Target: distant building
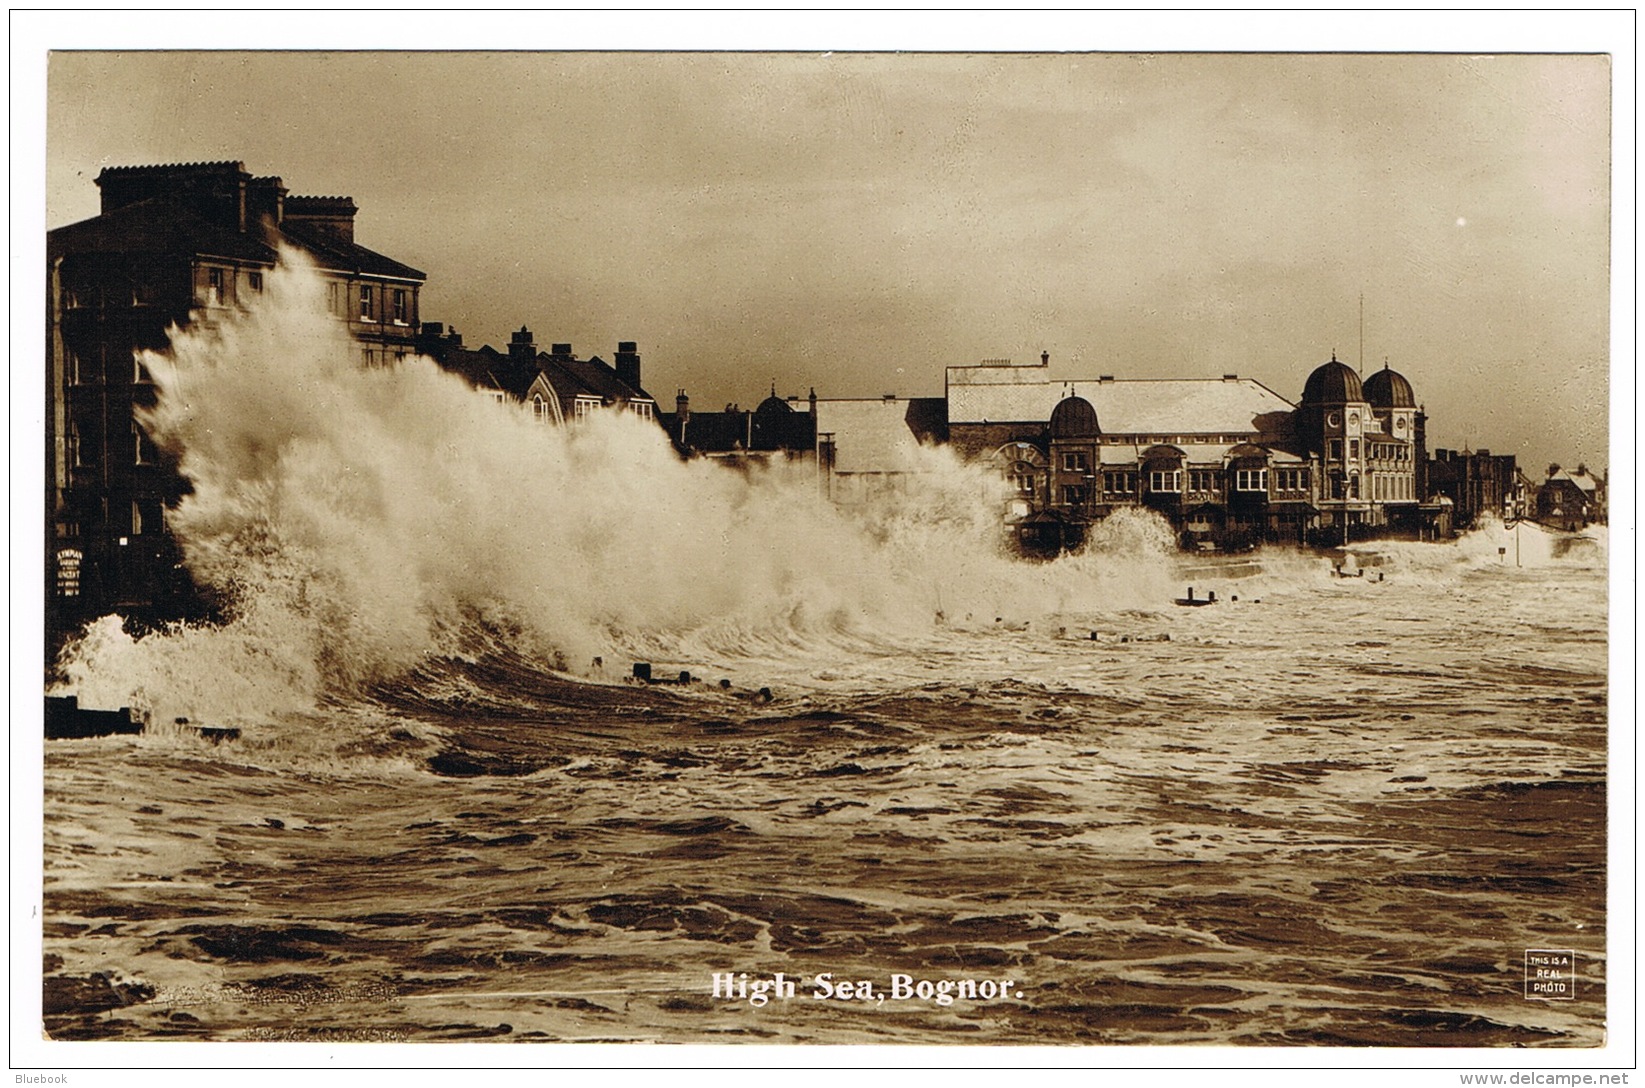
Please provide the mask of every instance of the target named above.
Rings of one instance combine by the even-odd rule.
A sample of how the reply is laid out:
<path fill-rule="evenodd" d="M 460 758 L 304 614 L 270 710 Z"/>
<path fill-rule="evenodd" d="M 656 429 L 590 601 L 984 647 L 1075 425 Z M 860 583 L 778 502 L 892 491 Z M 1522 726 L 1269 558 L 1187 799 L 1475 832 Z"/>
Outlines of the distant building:
<path fill-rule="evenodd" d="M 1387 369 L 1362 383 L 1357 372 L 1333 358 L 1310 373 L 1297 406 L 1261 383 L 1229 373 L 1218 379 L 1117 380 L 1107 374 L 1092 380 L 1053 381 L 1048 376 L 1049 356 L 1043 353 L 1038 364 L 1016 365 L 1005 359 L 946 369 L 947 430 L 951 443 L 967 458 L 991 460 L 1016 490 L 1006 516 L 1027 550 L 1053 552 L 1084 540 L 1089 525 L 1123 508 L 1148 508 L 1165 516 L 1189 544 L 1240 546 L 1260 540 L 1343 539 L 1375 530 L 1420 527 L 1418 468 L 1425 420 L 1406 379 Z"/>
<path fill-rule="evenodd" d="M 1476 527 L 1485 516 L 1510 521 L 1524 514 L 1527 507 L 1527 497 L 1514 455 L 1493 455 L 1489 450 L 1467 451 L 1436 449 L 1428 466 L 1427 477 L 1431 496 L 1448 498 L 1451 502 L 1455 528 L 1462 529 Z"/>
<path fill-rule="evenodd" d="M 516 402 L 526 408 L 537 421 L 559 424 L 587 417 L 598 410 L 628 411 L 645 420 L 660 421 L 655 400 L 641 385 L 641 361 L 636 342 L 620 341 L 611 364 L 598 357 L 579 359 L 569 343 L 555 343 L 547 352 L 539 351 L 528 326 L 513 332 L 506 353 L 486 345 L 476 349 L 464 347 L 460 333 L 430 321 L 417 342 L 418 351 L 500 401 Z"/>
<path fill-rule="evenodd" d="M 96 178 L 102 201 L 98 216 L 47 233 L 47 602 L 48 647 L 83 620 L 113 611 L 149 623 L 197 612 L 201 608 L 166 524 L 166 513 L 187 490 L 172 458 L 151 443 L 134 413 L 155 403 L 156 391 L 134 353 L 167 348 L 169 326 L 216 320 L 257 298 L 283 244 L 308 255 L 326 280 L 330 311 L 359 342 L 363 363 L 390 363 L 413 352 L 422 272 L 355 243 L 352 198 L 290 196 L 279 177 L 253 177 L 239 161 L 106 168 Z"/>
<path fill-rule="evenodd" d="M 770 395 L 751 411 L 729 403 L 722 411 L 693 411 L 685 389 L 678 390 L 674 412 L 662 415 L 662 424 L 682 456 L 708 458 L 739 466 L 779 459 L 813 459 L 817 458 L 816 395 L 813 389 L 807 399 L 777 396 L 774 384 Z"/>
<path fill-rule="evenodd" d="M 1548 526 L 1568 530 L 1574 530 L 1607 520 L 1606 480 L 1590 473 L 1585 465 L 1579 465 L 1573 473 L 1556 465 L 1549 466 L 1547 475 L 1537 491 L 1535 505 L 1536 520 Z"/>
<path fill-rule="evenodd" d="M 829 498 L 846 505 L 867 500 L 886 489 L 898 487 L 926 469 L 916 454 L 920 447 L 941 444 L 948 440 L 946 407 L 942 398 L 906 398 L 889 394 L 873 398 L 815 399 L 812 410 L 816 418 L 819 454 Z"/>

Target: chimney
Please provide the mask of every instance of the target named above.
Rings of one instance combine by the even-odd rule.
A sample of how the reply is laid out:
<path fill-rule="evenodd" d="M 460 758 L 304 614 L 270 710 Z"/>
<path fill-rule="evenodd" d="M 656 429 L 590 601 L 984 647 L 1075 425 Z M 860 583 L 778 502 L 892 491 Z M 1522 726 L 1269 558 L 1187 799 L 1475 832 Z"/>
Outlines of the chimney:
<path fill-rule="evenodd" d="M 523 325 L 521 329 L 511 334 L 511 339 L 509 347 L 509 355 L 511 359 L 518 359 L 529 360 L 535 356 L 536 350 L 532 335 L 528 327 Z"/>
<path fill-rule="evenodd" d="M 682 425 L 690 419 L 689 400 L 685 390 L 682 388 L 677 391 L 676 404 L 676 415 L 679 423 Z"/>
<path fill-rule="evenodd" d="M 266 221 L 278 227 L 284 219 L 284 207 L 288 192 L 278 176 L 251 178 L 247 185 L 246 193 L 247 205 L 247 226 Z"/>
<path fill-rule="evenodd" d="M 572 345 L 569 343 L 555 343 L 551 345 L 550 355 L 562 358 L 573 358 Z"/>
<path fill-rule="evenodd" d="M 1048 365 L 1049 359 L 1049 355 L 1048 351 L 1042 350 L 1041 357 L 1041 365 L 1044 366 Z"/>
<path fill-rule="evenodd" d="M 618 378 L 635 391 L 641 391 L 641 361 L 636 349 L 637 341 L 619 341 L 615 357 L 615 368 Z"/>
<path fill-rule="evenodd" d="M 1222 377 L 1223 382 L 1231 382 L 1238 381 L 1238 377 L 1237 373 L 1225 373 Z"/>
<path fill-rule="evenodd" d="M 810 412 L 815 417 L 817 406 L 817 395 L 813 386 L 810 390 L 808 399 Z"/>
<path fill-rule="evenodd" d="M 354 239 L 354 221 L 357 209 L 352 198 L 347 196 L 284 196 L 282 224 L 295 226 L 326 239 L 352 243 Z"/>

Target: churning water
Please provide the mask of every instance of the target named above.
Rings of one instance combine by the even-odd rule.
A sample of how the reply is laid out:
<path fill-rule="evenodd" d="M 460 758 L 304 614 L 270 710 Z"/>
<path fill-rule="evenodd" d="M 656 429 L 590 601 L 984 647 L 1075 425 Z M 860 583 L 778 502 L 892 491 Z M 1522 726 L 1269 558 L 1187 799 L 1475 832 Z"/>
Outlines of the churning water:
<path fill-rule="evenodd" d="M 543 428 L 416 360 L 392 370 L 357 370 L 303 272 L 268 279 L 271 306 L 215 330 L 177 334 L 172 356 L 145 360 L 163 393 L 150 430 L 179 455 L 195 490 L 173 520 L 195 574 L 235 602 L 231 623 L 130 638 L 109 618 L 67 649 L 61 687 L 89 706 L 142 705 L 153 723 L 146 735 L 49 744 L 45 764 L 45 1017 L 52 1038 L 1153 1044 L 1598 1045 L 1605 1036 L 1606 539 L 1516 531 L 1499 527 L 1450 544 L 1386 544 L 1358 549 L 1367 578 L 1334 578 L 1328 558 L 1281 550 L 1221 561 L 1179 556 L 1149 519 L 1111 519 L 1083 555 L 1025 564 L 999 551 L 994 485 L 933 450 L 906 487 L 844 512 L 823 501 L 807 465 L 743 473 L 676 459 L 653 425 L 617 418 Z M 1551 975 L 1568 989 L 1527 996 L 1527 951 L 1570 952 Z M 632 661 L 699 678 L 689 685 L 628 683 Z M 1187 584 L 1219 596 L 1214 608 L 1173 607 Z M 212 745 L 175 719 L 242 731 Z M 755 995 L 779 971 L 797 987 Z"/>

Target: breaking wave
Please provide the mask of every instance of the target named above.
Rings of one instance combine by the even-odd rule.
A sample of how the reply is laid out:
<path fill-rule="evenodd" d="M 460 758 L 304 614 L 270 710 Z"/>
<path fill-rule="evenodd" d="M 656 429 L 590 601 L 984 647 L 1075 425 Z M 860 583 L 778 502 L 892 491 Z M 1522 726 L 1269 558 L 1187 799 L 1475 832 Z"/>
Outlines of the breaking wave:
<path fill-rule="evenodd" d="M 1170 581 L 1171 534 L 1152 516 L 1110 519 L 1082 554 L 1047 564 L 1022 563 L 1004 553 L 1001 482 L 938 448 L 920 449 L 874 500 L 843 510 L 822 497 L 814 463 L 790 460 L 741 472 L 678 457 L 656 424 L 613 411 L 569 427 L 543 426 L 418 357 L 388 369 L 359 367 L 357 347 L 326 312 L 321 278 L 288 253 L 255 308 L 172 332 L 170 350 L 143 357 L 160 395 L 144 422 L 156 442 L 174 452 L 193 490 L 169 517 L 193 578 L 228 603 L 228 622 L 129 636 L 113 616 L 97 623 L 64 650 L 62 687 L 90 705 L 140 705 L 158 718 L 263 719 L 355 695 L 435 657 L 471 657 L 501 643 L 546 669 L 586 672 L 595 659 L 633 655 L 787 655 L 813 645 L 871 648 L 928 636 L 938 615 L 1023 618 L 1157 601 Z"/>

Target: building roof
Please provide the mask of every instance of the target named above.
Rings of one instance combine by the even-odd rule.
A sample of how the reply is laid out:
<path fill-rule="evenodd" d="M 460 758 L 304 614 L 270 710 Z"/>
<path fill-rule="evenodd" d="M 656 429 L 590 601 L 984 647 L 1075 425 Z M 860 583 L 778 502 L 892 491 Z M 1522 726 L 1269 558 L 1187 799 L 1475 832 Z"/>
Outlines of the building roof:
<path fill-rule="evenodd" d="M 1393 371 L 1385 364 L 1384 369 L 1376 372 L 1362 382 L 1363 397 L 1376 408 L 1413 408 L 1417 406 L 1411 383 L 1403 375 Z"/>
<path fill-rule="evenodd" d="M 274 265 L 277 250 L 259 237 L 223 227 L 174 202 L 159 197 L 120 207 L 107 213 L 48 231 L 48 255 L 53 258 L 78 253 L 106 253 L 192 255 L 200 254 Z"/>
<path fill-rule="evenodd" d="M 328 235 L 304 223 L 287 222 L 275 229 L 283 240 L 308 253 L 324 269 L 355 274 L 422 281 L 426 279 L 425 273 L 358 244 Z"/>
<path fill-rule="evenodd" d="M 357 244 L 330 237 L 301 223 L 261 224 L 244 232 L 216 223 L 192 210 L 179 201 L 161 196 L 121 206 L 87 220 L 60 227 L 48 233 L 48 254 L 53 257 L 77 253 L 153 253 L 213 256 L 274 266 L 280 243 L 306 253 L 320 268 L 343 273 L 420 281 L 427 279 L 423 272 Z"/>
<path fill-rule="evenodd" d="M 1302 396 L 1302 402 L 1309 404 L 1361 402 L 1365 400 L 1361 379 L 1354 369 L 1337 360 L 1334 355 L 1330 360 L 1316 368 L 1307 378 Z"/>
<path fill-rule="evenodd" d="M 1047 422 L 1060 401 L 1072 394 L 1091 403 L 1104 434 L 1163 434 L 1263 433 L 1273 429 L 1272 414 L 1293 412 L 1295 406 L 1254 379 L 1202 379 L 1049 381 L 1042 367 L 955 367 L 947 369 L 948 423 Z"/>
<path fill-rule="evenodd" d="M 545 373 L 556 392 L 568 403 L 578 395 L 595 396 L 607 403 L 654 400 L 648 392 L 630 386 L 619 377 L 614 368 L 596 356 L 586 360 L 564 355 L 538 354 L 536 364 Z"/>
<path fill-rule="evenodd" d="M 1094 436 L 1100 433 L 1099 419 L 1093 406 L 1085 398 L 1075 395 L 1070 395 L 1057 402 L 1051 413 L 1049 421 L 1050 433 L 1053 438 L 1081 438 Z"/>
<path fill-rule="evenodd" d="M 884 397 L 873 399 L 819 399 L 816 404 L 816 431 L 819 436 L 832 434 L 835 448 L 834 470 L 838 473 L 891 473 L 917 471 L 920 467 L 915 453 L 932 435 L 928 430 L 929 398 Z"/>
<path fill-rule="evenodd" d="M 1543 484 L 1556 483 L 1569 483 L 1585 493 L 1595 493 L 1598 489 L 1598 484 L 1595 478 L 1588 473 L 1576 472 L 1560 469 L 1547 477 Z"/>

